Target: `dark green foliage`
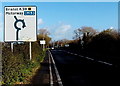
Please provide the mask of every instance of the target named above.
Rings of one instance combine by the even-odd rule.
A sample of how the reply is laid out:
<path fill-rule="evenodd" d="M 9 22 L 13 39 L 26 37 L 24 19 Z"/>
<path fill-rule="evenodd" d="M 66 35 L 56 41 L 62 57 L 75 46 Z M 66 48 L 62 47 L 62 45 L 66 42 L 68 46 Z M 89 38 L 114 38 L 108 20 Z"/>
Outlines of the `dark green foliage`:
<path fill-rule="evenodd" d="M 108 30 L 103 31 L 97 35 L 93 37 L 91 42 L 89 43 L 88 48 L 88 49 L 93 51 L 96 52 L 94 51 L 101 53 L 105 55 L 105 54 L 108 55 L 115 55 L 113 56 L 117 55 L 117 52 L 119 48 L 118 49 L 119 45 L 119 41 L 120 39 L 118 34 L 116 33 L 118 32 L 114 32 L 108 29 Z"/>
<path fill-rule="evenodd" d="M 40 61 L 42 61 L 45 55 L 45 51 L 42 51 L 42 50 L 37 42 L 33 43 L 32 44 L 32 59 L 30 62 L 29 57 L 29 43 L 14 44 L 14 52 L 11 52 L 10 48 L 8 44 L 3 47 L 2 56 L 2 62 L 3 66 L 2 69 L 3 67 L 2 72 L 2 77 L 3 79 L 2 84 L 7 85 L 5 86 L 10 86 L 16 83 L 17 82 L 24 82 L 26 77 L 27 76 L 31 75 L 32 71 L 32 69 L 39 66 Z"/>
<path fill-rule="evenodd" d="M 82 40 L 80 40 L 76 42 L 76 40 L 75 40 L 71 43 L 70 44 L 69 50 L 70 50 L 76 53 L 83 54 L 85 56 L 89 56 L 93 58 L 109 62 L 120 65 L 120 56 L 119 52 L 120 46 L 120 33 L 119 33 L 113 29 L 108 29 L 106 30 L 105 30 L 99 33 L 93 35 L 89 35 L 89 33 L 85 34 L 83 34 L 83 36 Z M 83 40 L 83 45 L 82 43 Z"/>

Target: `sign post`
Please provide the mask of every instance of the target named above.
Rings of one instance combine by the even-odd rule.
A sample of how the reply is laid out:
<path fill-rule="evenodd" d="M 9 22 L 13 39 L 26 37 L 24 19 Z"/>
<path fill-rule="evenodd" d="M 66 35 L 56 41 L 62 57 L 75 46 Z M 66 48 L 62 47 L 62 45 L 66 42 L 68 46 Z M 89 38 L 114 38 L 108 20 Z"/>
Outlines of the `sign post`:
<path fill-rule="evenodd" d="M 37 28 L 37 17 L 36 19 L 37 15 L 37 7 L 35 6 L 5 6 L 4 9 L 4 33 L 5 31 L 4 36 L 5 34 L 4 39 L 5 43 L 6 42 L 30 42 L 30 61 L 31 59 L 31 42 L 33 42 L 37 40 L 37 30 L 36 32 Z M 11 43 L 11 49 L 13 46 L 13 44 Z"/>
<path fill-rule="evenodd" d="M 31 46 L 31 42 L 29 42 L 29 46 L 30 54 L 30 61 L 32 58 L 32 51 L 30 50 L 32 50 Z"/>
<path fill-rule="evenodd" d="M 15 44 L 11 43 L 11 50 L 13 53 L 14 49 L 13 51 L 14 47 L 13 49 L 14 45 Z"/>
<path fill-rule="evenodd" d="M 40 44 L 43 45 L 43 52 L 45 50 L 45 46 L 46 42 L 45 40 L 40 40 Z"/>

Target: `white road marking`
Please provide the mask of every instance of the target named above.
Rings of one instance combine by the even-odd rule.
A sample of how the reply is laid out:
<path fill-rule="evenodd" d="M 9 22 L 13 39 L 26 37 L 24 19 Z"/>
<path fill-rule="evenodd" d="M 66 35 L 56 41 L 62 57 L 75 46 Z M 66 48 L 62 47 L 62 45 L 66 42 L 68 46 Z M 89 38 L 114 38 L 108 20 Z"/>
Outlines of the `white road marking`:
<path fill-rule="evenodd" d="M 51 65 L 50 54 L 49 55 L 49 64 L 50 76 L 50 86 L 53 86 L 53 77 Z"/>
<path fill-rule="evenodd" d="M 50 51 L 49 50 L 53 64 L 57 78 L 57 79 L 59 86 L 63 86 L 60 76 L 58 71 L 54 60 L 52 55 Z"/>
<path fill-rule="evenodd" d="M 76 55 L 78 54 L 73 54 Z"/>
<path fill-rule="evenodd" d="M 71 52 L 66 52 L 69 54 Z"/>
<path fill-rule="evenodd" d="M 69 52 L 62 50 L 63 51 L 68 53 L 74 55 L 86 58 L 86 59 L 93 60 L 91 61 L 95 60 L 95 59 L 88 57 L 87 57 L 80 55 Z M 113 64 L 106 62 L 102 61 L 98 61 L 96 62 L 102 63 L 107 65 L 112 66 Z"/>
<path fill-rule="evenodd" d="M 85 56 L 80 56 L 83 57 Z"/>
<path fill-rule="evenodd" d="M 86 58 L 93 61 L 94 59 L 88 57 L 84 57 Z"/>
<path fill-rule="evenodd" d="M 97 61 L 100 63 L 106 64 L 107 65 L 112 66 L 113 64 L 107 62 L 101 61 Z"/>

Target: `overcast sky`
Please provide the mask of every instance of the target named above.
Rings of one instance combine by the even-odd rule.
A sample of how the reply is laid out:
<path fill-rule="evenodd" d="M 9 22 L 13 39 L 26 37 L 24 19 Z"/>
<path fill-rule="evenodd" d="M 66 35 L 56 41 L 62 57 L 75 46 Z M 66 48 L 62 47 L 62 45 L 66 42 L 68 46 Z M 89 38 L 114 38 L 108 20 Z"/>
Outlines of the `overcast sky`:
<path fill-rule="evenodd" d="M 53 40 L 68 39 L 72 39 L 74 30 L 83 26 L 88 26 L 92 27 L 97 30 L 100 31 L 107 29 L 111 27 L 117 28 L 119 26 L 117 25 L 118 19 L 118 3 L 116 2 L 74 2 L 76 3 L 70 2 L 53 2 L 49 3 L 45 2 L 32 2 L 27 3 L 23 2 L 19 3 L 18 2 L 10 3 L 6 2 L 8 3 L 2 3 L 2 10 L 4 6 L 12 6 L 17 5 L 21 6 L 28 5 L 35 5 L 37 6 L 38 24 L 38 29 L 44 28 L 48 30 L 51 34 L 50 36 L 54 39 Z M 3 12 L 0 12 L 0 17 L 3 17 Z M 0 37 L 0 39 L 1 41 L 3 37 L 3 33 Z M 2 25 L 3 21 L 0 21 L 0 25 Z M 2 29 L 0 29 L 0 32 L 2 32 Z M 110 0 L 108 1 L 112 1 L 114 0 Z M 96 1 L 94 0 L 93 0 L 91 1 Z"/>

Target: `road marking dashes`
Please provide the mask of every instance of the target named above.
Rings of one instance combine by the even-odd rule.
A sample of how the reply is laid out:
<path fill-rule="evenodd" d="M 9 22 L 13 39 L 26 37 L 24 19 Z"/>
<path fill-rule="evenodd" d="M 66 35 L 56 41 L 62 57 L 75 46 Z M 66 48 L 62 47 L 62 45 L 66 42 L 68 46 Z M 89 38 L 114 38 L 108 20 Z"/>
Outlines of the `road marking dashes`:
<path fill-rule="evenodd" d="M 76 55 L 78 54 L 73 54 Z"/>
<path fill-rule="evenodd" d="M 92 61 L 96 59 L 94 59 L 89 57 L 84 57 L 86 56 L 79 55 L 75 53 L 68 52 L 64 50 L 62 50 L 60 51 L 67 52 L 69 54 L 82 57 L 83 59 L 83 57 L 87 59 L 92 60 Z M 111 66 L 114 64 L 112 64 L 107 62 L 101 61 L 97 61 L 97 62 Z"/>
<path fill-rule="evenodd" d="M 80 56 L 83 57 L 85 56 Z"/>
<path fill-rule="evenodd" d="M 86 58 L 93 61 L 94 59 L 88 57 L 84 57 Z"/>
<path fill-rule="evenodd" d="M 107 62 L 101 61 L 97 61 L 100 63 L 106 64 L 112 66 L 113 64 Z"/>

